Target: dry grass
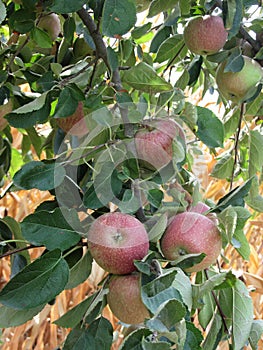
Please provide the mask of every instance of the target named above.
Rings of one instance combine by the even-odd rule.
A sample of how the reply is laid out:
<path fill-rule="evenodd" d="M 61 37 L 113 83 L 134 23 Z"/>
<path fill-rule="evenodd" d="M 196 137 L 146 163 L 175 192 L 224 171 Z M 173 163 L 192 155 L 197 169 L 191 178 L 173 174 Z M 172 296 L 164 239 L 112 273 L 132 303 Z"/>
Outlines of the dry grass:
<path fill-rule="evenodd" d="M 96 290 L 98 283 L 104 276 L 104 271 L 95 265 L 91 275 L 86 282 L 71 290 L 64 291 L 57 297 L 55 305 L 52 306 L 48 305 L 32 320 L 21 326 L 2 330 L 2 343 L 1 350 L 53 350 L 60 346 L 70 330 L 56 326 L 53 322 Z M 263 319 L 263 266 L 262 262 L 263 254 L 263 214 L 258 214 L 246 225 L 246 232 L 251 248 L 251 253 L 249 261 L 243 261 L 233 248 L 228 248 L 226 252 L 226 256 L 229 260 L 229 264 L 223 267 L 230 268 L 237 274 L 242 277 L 247 285 L 250 289 L 254 304 L 255 319 Z M 7 194 L 0 202 L 0 218 L 7 214 L 19 221 L 32 212 L 43 201 L 51 198 L 50 194 L 36 190 L 22 191 Z M 214 163 L 214 159 L 208 154 L 204 153 L 204 156 L 198 158 L 195 164 L 195 170 L 198 176 L 206 198 L 217 200 L 225 194 L 229 188 L 229 184 L 223 180 L 218 181 L 208 176 Z M 103 315 L 111 321 L 115 331 L 116 341 L 112 347 L 112 350 L 117 350 L 122 339 L 122 329 L 117 320 L 112 314 L 109 309 L 106 308 Z M 5 258 L 0 260 L 0 284 L 3 285 L 8 281 L 10 272 L 9 259 Z M 34 249 L 29 252 L 33 260 L 41 254 L 41 249 Z M 19 147 L 21 140 L 19 134 L 14 131 L 14 146 Z M 259 345 L 259 349 L 263 349 L 263 339 Z M 228 349 L 223 344 L 219 349 Z"/>

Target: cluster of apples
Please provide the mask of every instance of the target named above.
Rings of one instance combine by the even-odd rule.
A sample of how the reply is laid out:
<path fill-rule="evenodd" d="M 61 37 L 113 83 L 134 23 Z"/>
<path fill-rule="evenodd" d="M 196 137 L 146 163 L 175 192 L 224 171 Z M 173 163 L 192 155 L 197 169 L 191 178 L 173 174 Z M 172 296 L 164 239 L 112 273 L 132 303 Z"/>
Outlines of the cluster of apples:
<path fill-rule="evenodd" d="M 148 254 L 150 245 L 148 235 L 144 225 L 132 215 L 119 212 L 110 212 L 100 216 L 92 223 L 88 232 L 88 247 L 93 258 L 103 269 L 111 274 L 108 286 L 107 302 L 114 315 L 121 321 L 126 324 L 135 324 L 142 323 L 145 319 L 150 317 L 149 312 L 143 303 L 141 297 L 140 284 L 140 275 L 134 264 L 134 260 L 141 260 Z M 195 254 L 206 253 L 205 258 L 199 263 L 186 270 L 189 272 L 194 272 L 202 270 L 208 267 L 215 262 L 221 250 L 222 246 L 221 236 L 217 226 L 216 218 L 203 215 L 209 208 L 204 203 L 198 203 L 196 206 L 185 212 L 176 215 L 172 217 L 160 241 L 160 245 L 163 256 L 166 260 L 173 261 L 185 254 Z"/>
<path fill-rule="evenodd" d="M 256 91 L 256 85 L 263 79 L 263 70 L 259 63 L 249 57 L 243 55 L 244 61 L 244 66 L 240 71 L 236 72 L 225 71 L 226 64 L 226 60 L 219 64 L 216 74 L 216 80 L 218 88 L 221 93 L 226 99 L 232 101 L 237 104 L 244 102 L 253 96 Z M 218 16 L 207 15 L 205 16 L 198 16 L 191 19 L 185 28 L 184 33 L 184 41 L 189 50 L 198 55 L 211 55 L 216 53 L 222 49 L 227 41 L 228 35 L 227 31 L 224 26 L 222 18 Z"/>

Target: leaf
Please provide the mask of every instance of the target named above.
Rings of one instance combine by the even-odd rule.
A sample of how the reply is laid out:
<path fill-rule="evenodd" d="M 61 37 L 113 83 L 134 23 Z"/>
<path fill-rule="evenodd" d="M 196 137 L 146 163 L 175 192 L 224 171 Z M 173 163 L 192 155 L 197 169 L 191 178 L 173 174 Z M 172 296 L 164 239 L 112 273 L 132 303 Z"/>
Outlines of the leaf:
<path fill-rule="evenodd" d="M 226 208 L 231 205 L 234 207 L 235 206 L 239 206 L 243 207 L 245 203 L 244 199 L 247 195 L 250 189 L 252 182 L 253 179 L 249 179 L 244 183 L 242 185 L 238 186 L 232 190 L 219 200 L 216 207 L 212 210 L 216 212 L 224 210 Z"/>
<path fill-rule="evenodd" d="M 13 180 L 15 185 L 23 189 L 27 189 L 27 190 L 31 189 L 36 188 L 43 191 L 53 189 L 58 186 L 62 183 L 66 174 L 65 169 L 58 163 L 53 162 L 49 163 L 38 161 L 31 161 L 23 166 L 14 176 Z"/>
<path fill-rule="evenodd" d="M 129 334 L 124 340 L 121 345 L 119 350 L 143 350 L 142 343 L 141 345 L 142 340 L 146 338 L 151 335 L 151 331 L 149 329 L 145 328 L 140 328 Z"/>
<path fill-rule="evenodd" d="M 225 289 L 220 291 L 219 300 L 223 313 L 232 324 L 232 340 L 234 349 L 239 349 L 243 348 L 248 340 L 252 326 L 253 322 L 253 303 L 248 291 L 246 287 L 243 282 L 236 278 L 234 285 L 230 288 Z"/>
<path fill-rule="evenodd" d="M 65 350 L 73 350 L 88 349 L 95 350 L 95 341 L 89 332 L 89 330 L 85 328 L 79 328 L 81 329 L 76 328 L 76 329 L 71 330 L 67 337 L 63 347 L 62 349 Z"/>
<path fill-rule="evenodd" d="M 175 299 L 171 299 L 161 304 L 160 308 L 155 313 L 154 317 L 147 321 L 146 322 L 147 327 L 152 330 L 162 333 L 164 333 L 169 332 L 174 325 L 186 316 L 186 309 L 182 302 L 179 301 Z"/>
<path fill-rule="evenodd" d="M 116 71 L 118 68 L 119 63 L 118 60 L 118 56 L 116 52 L 109 46 L 107 48 L 107 55 L 109 64 L 112 72 Z"/>
<path fill-rule="evenodd" d="M 231 244 L 236 247 L 236 249 L 243 259 L 249 261 L 250 255 L 250 246 L 248 241 L 243 231 L 244 230 L 236 230 L 233 236 Z M 237 246 L 234 245 L 238 242 Z"/>
<path fill-rule="evenodd" d="M 55 118 L 64 118 L 69 116 L 73 114 L 76 110 L 78 106 L 79 101 L 83 100 L 84 98 L 83 92 L 79 90 L 75 85 L 70 85 L 72 86 L 66 86 L 61 92 L 59 96 L 58 102 L 56 106 L 55 113 L 53 116 Z"/>
<path fill-rule="evenodd" d="M 126 0 L 125 2 L 121 0 L 105 0 L 102 16 L 102 33 L 107 36 L 110 37 L 122 36 L 122 35 L 127 33 L 135 24 L 137 19 L 136 16 L 136 10 L 135 3 L 131 0 Z"/>
<path fill-rule="evenodd" d="M 224 9 L 225 23 L 226 28 L 231 28 L 229 29 L 228 30 L 228 38 L 229 40 L 233 37 L 239 32 L 240 28 L 240 24 L 242 21 L 243 11 L 243 7 L 242 0 L 228 0 L 225 4 L 226 8 Z"/>
<path fill-rule="evenodd" d="M 0 1 L 0 24 L 3 22 L 6 16 L 6 9 L 2 1 Z"/>
<path fill-rule="evenodd" d="M 68 13 L 75 12 L 81 9 L 81 8 L 85 3 L 86 5 L 86 0 L 73 0 L 75 1 L 69 0 L 53 0 L 52 2 L 52 6 L 50 6 L 50 10 L 57 13 Z"/>
<path fill-rule="evenodd" d="M 245 62 L 240 49 L 239 48 L 235 48 L 232 52 L 230 56 L 228 58 L 226 62 L 226 64 L 224 68 L 224 72 L 237 72 L 241 71 L 244 66 Z"/>
<path fill-rule="evenodd" d="M 81 227 L 77 212 L 73 209 L 61 208 L 56 208 L 53 212 L 43 211 L 36 212 L 26 217 L 21 224 L 22 232 L 24 238 L 34 245 L 44 245 L 48 250 L 57 249 L 63 251 L 75 245 L 80 241 L 81 237 L 79 233 L 81 231 Z"/>
<path fill-rule="evenodd" d="M 55 324 L 62 327 L 69 328 L 73 328 L 77 326 L 83 319 L 86 316 L 96 308 L 96 306 L 100 304 L 107 293 L 107 290 L 103 289 L 98 291 L 91 295 L 80 303 L 74 307 L 58 319 L 54 321 Z"/>
<path fill-rule="evenodd" d="M 204 350 L 212 350 L 216 349 L 217 346 L 223 335 L 222 328 L 222 317 L 216 313 L 214 316 L 213 321 L 212 319 L 211 327 L 209 327 L 209 331 L 202 345 Z"/>
<path fill-rule="evenodd" d="M 184 43 L 182 35 L 176 35 L 174 36 L 169 38 L 164 41 L 159 48 L 155 60 L 155 62 L 161 63 L 167 60 L 170 60 L 180 53 L 181 50 L 184 45 Z"/>
<path fill-rule="evenodd" d="M 67 284 L 64 289 L 70 289 L 74 288 L 85 281 L 89 276 L 91 272 L 93 259 L 89 251 L 87 251 L 85 255 L 70 269 L 69 279 Z"/>
<path fill-rule="evenodd" d="M 5 306 L 20 310 L 24 310 L 31 309 L 46 303 L 55 298 L 64 288 L 68 280 L 69 270 L 66 261 L 63 259 L 59 250 L 55 250 L 45 254 L 26 267 L 11 279 L 0 292 L 0 302 Z"/>
<path fill-rule="evenodd" d="M 168 221 L 168 217 L 167 213 L 164 213 L 164 214 L 156 216 L 151 217 L 150 219 L 146 221 L 145 225 L 147 226 L 147 230 L 149 239 L 151 242 L 157 242 L 161 237 L 165 230 L 167 226 Z"/>
<path fill-rule="evenodd" d="M 157 53 L 158 50 L 161 44 L 170 36 L 171 32 L 171 28 L 166 26 L 165 27 L 161 27 L 156 33 L 150 44 L 150 52 L 153 53 Z"/>
<path fill-rule="evenodd" d="M 148 341 L 145 339 L 143 339 L 142 342 L 142 349 L 145 350 L 171 350 L 170 343 L 163 341 L 156 341 L 154 342 Z"/>
<path fill-rule="evenodd" d="M 156 313 L 161 305 L 171 299 L 176 299 L 182 302 L 182 298 L 180 292 L 177 290 L 175 278 L 177 273 L 175 270 L 164 275 L 158 277 L 152 281 L 142 286 L 142 301 L 150 311 L 154 314 Z"/>
<path fill-rule="evenodd" d="M 14 110 L 6 117 L 10 125 L 16 128 L 29 128 L 37 124 L 41 124 L 46 122 L 50 113 L 50 107 L 51 101 L 50 97 L 47 92 L 38 97 L 33 101 Z"/>
<path fill-rule="evenodd" d="M 144 62 L 140 62 L 139 64 L 124 72 L 123 75 L 123 81 L 132 87 L 141 91 L 146 92 L 151 94 L 164 91 L 170 91 L 174 89 L 166 80 L 159 76 L 156 72 L 151 66 Z"/>
<path fill-rule="evenodd" d="M 160 13 L 175 7 L 177 5 L 178 1 L 179 0 L 169 0 L 165 1 L 161 0 L 155 0 L 151 2 L 149 10 L 148 15 L 147 17 L 151 18 Z"/>
<path fill-rule="evenodd" d="M 52 41 L 48 33 L 41 29 L 37 27 L 35 27 L 31 30 L 30 34 L 31 38 L 36 42 L 39 47 L 44 48 L 51 48 L 52 46 Z"/>
<path fill-rule="evenodd" d="M 234 167 L 234 159 L 231 154 L 224 154 L 215 165 L 210 175 L 219 179 L 223 179 L 230 178 L 232 174 Z"/>
<path fill-rule="evenodd" d="M 198 116 L 197 123 L 198 129 L 196 134 L 200 139 L 203 142 L 209 147 L 212 148 L 219 147 L 223 147 L 224 137 L 224 128 L 222 123 L 212 111 L 208 109 L 203 107 L 197 106 L 197 110 Z"/>
<path fill-rule="evenodd" d="M 16 327 L 20 325 L 25 323 L 30 320 L 36 315 L 43 309 L 44 305 L 43 305 L 38 306 L 38 307 L 27 310 L 18 310 L 5 306 L 1 306 L 0 309 L 0 327 L 3 328 Z"/>
<path fill-rule="evenodd" d="M 256 174 L 257 171 L 260 171 L 263 165 L 263 151 L 262 153 L 263 147 L 263 135 L 257 130 L 250 130 L 249 133 L 250 136 L 249 141 L 250 141 L 249 146 L 249 176 L 251 177 Z"/>
<path fill-rule="evenodd" d="M 258 348 L 258 343 L 260 340 L 263 333 L 263 320 L 258 319 L 253 321 L 251 329 L 249 338 L 249 342 L 252 348 L 252 350 L 257 350 Z"/>
<path fill-rule="evenodd" d="M 195 327 L 196 326 L 192 323 L 187 321 L 186 324 L 187 333 L 186 334 L 186 340 L 184 346 L 184 350 L 202 350 L 201 343 L 203 341 L 203 337 L 201 331 Z"/>

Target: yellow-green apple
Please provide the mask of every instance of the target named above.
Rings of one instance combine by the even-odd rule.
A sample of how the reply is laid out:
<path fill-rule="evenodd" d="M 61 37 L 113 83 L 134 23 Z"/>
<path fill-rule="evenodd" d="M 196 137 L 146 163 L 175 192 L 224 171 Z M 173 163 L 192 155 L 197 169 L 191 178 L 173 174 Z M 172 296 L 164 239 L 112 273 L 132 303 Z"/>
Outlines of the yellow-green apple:
<path fill-rule="evenodd" d="M 205 16 L 198 16 L 191 19 L 186 26 L 183 33 L 185 43 L 189 50 L 196 54 L 201 55 L 210 55 L 215 53 L 222 49 L 227 39 L 228 35 L 223 22 L 222 18 L 218 16 L 207 15 Z"/>
<path fill-rule="evenodd" d="M 187 211 L 188 212 L 181 213 L 174 216 L 169 223 L 165 232 L 161 239 L 161 250 L 165 258 L 169 260 L 175 260 L 181 256 L 188 254 L 198 254 L 205 253 L 206 255 L 204 259 L 199 263 L 187 269 L 188 272 L 193 272 L 200 271 L 208 267 L 215 262 L 220 253 L 222 246 L 222 241 L 220 233 L 215 222 L 207 217 L 197 212 L 193 212 Z"/>
<path fill-rule="evenodd" d="M 114 274 L 127 274 L 137 270 L 134 264 L 134 260 L 140 260 L 148 253 L 149 247 L 149 242 L 148 235 L 144 226 L 138 219 L 128 214 L 117 212 L 105 213 L 99 217 L 92 223 L 88 232 L 88 245 L 91 254 L 96 262 L 105 270 Z"/>
<path fill-rule="evenodd" d="M 11 112 L 12 112 L 13 107 L 13 103 L 11 99 L 9 99 L 9 101 L 7 103 L 0 106 L 0 131 L 4 129 L 8 124 L 8 122 L 6 118 L 5 120 L 5 116 Z"/>
<path fill-rule="evenodd" d="M 244 65 L 242 69 L 238 72 L 225 72 L 226 61 L 223 61 L 218 67 L 216 74 L 216 81 L 218 88 L 221 93 L 227 100 L 231 100 L 235 103 L 243 102 L 248 99 L 254 95 L 257 89 L 257 84 L 263 80 L 263 70 L 259 63 L 249 57 L 243 56 L 244 60 Z"/>
<path fill-rule="evenodd" d="M 154 168 L 158 170 L 168 164 L 172 160 L 173 156 L 173 140 L 177 139 L 177 140 L 183 144 L 185 144 L 185 136 L 184 132 L 182 128 L 178 123 L 171 119 L 158 119 L 147 122 L 149 123 L 144 126 L 144 128 L 136 132 L 134 140 L 136 149 L 136 155 L 139 161 L 150 168 Z"/>
<path fill-rule="evenodd" d="M 107 301 L 110 308 L 113 314 L 122 322 L 128 324 L 137 324 L 142 323 L 145 319 L 150 317 L 149 312 L 146 307 L 143 303 L 141 298 L 140 285 L 140 275 L 136 273 L 137 274 L 131 274 L 119 276 L 112 276 L 109 283 L 109 292 L 107 295 Z"/>
<path fill-rule="evenodd" d="M 70 135 L 81 136 L 87 135 L 89 131 L 86 122 L 85 113 L 83 105 L 83 102 L 79 101 L 77 108 L 73 114 L 67 117 L 64 117 L 56 118 L 57 124 L 62 130 Z"/>
<path fill-rule="evenodd" d="M 61 27 L 60 20 L 58 15 L 54 13 L 49 13 L 51 14 L 41 14 L 40 18 L 37 25 L 39 28 L 47 32 L 52 41 L 56 40 L 59 35 L 61 31 Z"/>

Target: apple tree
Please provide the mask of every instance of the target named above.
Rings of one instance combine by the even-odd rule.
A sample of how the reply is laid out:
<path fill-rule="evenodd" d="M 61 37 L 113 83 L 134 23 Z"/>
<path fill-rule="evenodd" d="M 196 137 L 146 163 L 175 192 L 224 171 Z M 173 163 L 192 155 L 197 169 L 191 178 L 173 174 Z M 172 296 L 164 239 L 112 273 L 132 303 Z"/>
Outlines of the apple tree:
<path fill-rule="evenodd" d="M 244 229 L 252 216 L 263 211 L 261 186 L 263 159 L 262 101 L 263 25 L 261 2 L 257 0 L 201 1 L 159 0 L 0 0 L 1 37 L 0 108 L 0 167 L 1 197 L 20 190 L 48 191 L 53 199 L 42 203 L 19 223 L 7 213 L 0 221 L 1 258 L 10 260 L 10 278 L 0 292 L 0 324 L 2 328 L 17 326 L 31 319 L 64 290 L 76 287 L 88 279 L 95 262 L 105 270 L 104 278 L 94 293 L 53 322 L 71 330 L 61 347 L 65 349 L 110 349 L 115 340 L 113 327 L 103 312 L 108 306 L 126 330 L 120 350 L 217 349 L 224 341 L 230 349 L 239 350 L 247 346 L 256 350 L 263 331 L 263 323 L 255 318 L 250 290 L 229 265 L 225 251 L 232 246 L 244 261 L 250 260 L 250 247 Z M 228 192 L 219 199 L 204 200 L 205 191 L 195 171 L 195 158 L 204 151 L 216 159 L 210 177 L 228 182 Z M 16 150 L 13 144 L 14 129 L 21 135 L 21 147 Z M 41 247 L 41 253 L 37 259 L 32 259 L 30 252 Z M 215 100 L 216 110 L 201 102 Z M 201 98 L 196 104 L 191 97 L 199 91 Z"/>

